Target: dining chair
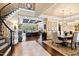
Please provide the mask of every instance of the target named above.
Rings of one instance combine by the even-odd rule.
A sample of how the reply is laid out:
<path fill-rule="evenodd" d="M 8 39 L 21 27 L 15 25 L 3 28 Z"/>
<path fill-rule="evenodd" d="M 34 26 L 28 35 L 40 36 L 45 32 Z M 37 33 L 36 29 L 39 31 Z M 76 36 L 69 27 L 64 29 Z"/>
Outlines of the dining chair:
<path fill-rule="evenodd" d="M 58 35 L 57 32 L 52 32 L 52 42 L 55 43 L 62 43 L 62 41 L 58 39 Z"/>
<path fill-rule="evenodd" d="M 65 36 L 65 35 L 64 31 L 61 31 L 61 36 Z"/>
<path fill-rule="evenodd" d="M 74 32 L 73 37 L 73 39 L 67 40 L 66 41 L 67 45 L 68 43 L 71 44 L 71 48 L 72 48 L 76 47 L 74 48 L 77 48 L 77 44 L 79 41 L 79 37 L 78 39 L 79 32 Z M 74 46 L 74 47 L 73 47 L 73 46 Z"/>

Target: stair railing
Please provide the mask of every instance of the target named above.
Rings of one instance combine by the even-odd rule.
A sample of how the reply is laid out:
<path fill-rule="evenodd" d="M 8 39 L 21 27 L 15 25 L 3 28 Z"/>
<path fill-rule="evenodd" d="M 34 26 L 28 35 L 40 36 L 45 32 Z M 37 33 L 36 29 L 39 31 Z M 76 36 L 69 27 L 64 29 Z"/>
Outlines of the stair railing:
<path fill-rule="evenodd" d="M 9 41 L 10 39 L 9 43 L 9 47 L 13 48 L 14 42 L 14 32 L 6 23 L 4 18 L 8 15 L 15 11 L 15 10 L 19 8 L 23 8 L 31 10 L 34 10 L 35 8 L 35 4 L 34 3 L 30 6 L 33 8 L 30 9 L 28 8 L 27 3 L 9 3 L 7 4 L 0 9 L 0 20 L 9 31 L 10 35 L 10 37 Z"/>
<path fill-rule="evenodd" d="M 0 11 L 0 20 L 3 25 L 8 29 L 9 33 L 8 34 L 10 33 L 10 35 L 9 39 L 7 43 L 9 43 L 8 46 L 9 48 L 10 46 L 12 51 L 13 46 L 14 42 L 13 44 L 14 40 L 14 32 L 6 23 L 4 19 L 2 19 L 1 12 L 1 11 L 9 5 L 11 4 L 9 3 L 3 7 Z M 7 35 L 6 34 L 6 36 L 7 36 Z"/>

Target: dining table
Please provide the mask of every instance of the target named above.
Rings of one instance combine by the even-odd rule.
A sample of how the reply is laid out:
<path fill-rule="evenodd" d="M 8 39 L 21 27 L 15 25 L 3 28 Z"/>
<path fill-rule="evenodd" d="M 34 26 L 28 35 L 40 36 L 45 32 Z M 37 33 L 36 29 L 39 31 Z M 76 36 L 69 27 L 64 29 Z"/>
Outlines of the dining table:
<path fill-rule="evenodd" d="M 65 41 L 63 40 L 68 40 L 73 39 L 73 35 L 62 35 L 64 36 L 60 35 L 58 36 L 59 40 Z"/>
<path fill-rule="evenodd" d="M 71 40 L 72 42 L 73 38 L 73 35 L 62 35 L 64 36 L 60 35 L 58 37 L 59 40 L 62 40 L 62 44 L 63 46 L 67 46 L 66 43 L 67 40 Z"/>

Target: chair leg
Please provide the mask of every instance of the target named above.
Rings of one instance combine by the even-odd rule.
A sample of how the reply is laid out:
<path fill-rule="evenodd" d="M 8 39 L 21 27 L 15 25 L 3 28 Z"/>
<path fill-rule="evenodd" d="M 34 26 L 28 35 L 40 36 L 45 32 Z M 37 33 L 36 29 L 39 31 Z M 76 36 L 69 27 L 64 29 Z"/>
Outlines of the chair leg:
<path fill-rule="evenodd" d="M 75 50 L 77 47 L 77 43 L 75 41 Z"/>

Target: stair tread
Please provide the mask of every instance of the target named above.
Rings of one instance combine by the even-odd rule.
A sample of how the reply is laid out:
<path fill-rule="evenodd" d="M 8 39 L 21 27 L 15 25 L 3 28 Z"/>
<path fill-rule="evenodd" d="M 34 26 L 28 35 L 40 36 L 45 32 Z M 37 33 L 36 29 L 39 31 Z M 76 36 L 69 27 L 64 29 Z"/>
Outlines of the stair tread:
<path fill-rule="evenodd" d="M 10 51 L 11 51 L 11 47 L 9 47 L 6 51 L 3 56 L 7 56 Z"/>
<path fill-rule="evenodd" d="M 1 53 L 0 51 L 0 55 L 3 55 L 2 51 Z"/>
<path fill-rule="evenodd" d="M 4 52 L 0 52 L 0 56 L 7 56 L 11 50 L 11 47 L 10 47 Z"/>
<path fill-rule="evenodd" d="M 0 47 L 6 43 L 4 42 L 5 43 L 0 43 Z"/>
<path fill-rule="evenodd" d="M 8 47 L 8 43 L 3 44 L 5 45 L 0 46 L 0 50 L 4 49 L 7 45 Z"/>
<path fill-rule="evenodd" d="M 5 42 L 5 40 L 0 40 L 0 44 Z"/>
<path fill-rule="evenodd" d="M 3 53 L 0 53 L 0 56 L 3 56 Z"/>
<path fill-rule="evenodd" d="M 0 37 L 0 40 L 6 39 L 3 37 L 4 36 Z"/>

